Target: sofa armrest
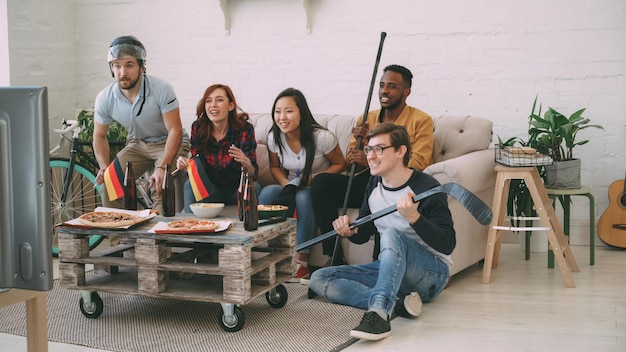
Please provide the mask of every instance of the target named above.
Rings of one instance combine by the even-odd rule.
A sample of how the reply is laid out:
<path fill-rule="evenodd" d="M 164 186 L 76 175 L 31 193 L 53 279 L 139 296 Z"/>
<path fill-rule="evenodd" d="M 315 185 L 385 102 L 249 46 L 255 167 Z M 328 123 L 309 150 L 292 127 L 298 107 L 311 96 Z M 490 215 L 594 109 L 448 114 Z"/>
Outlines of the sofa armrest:
<path fill-rule="evenodd" d="M 447 160 L 436 163 L 426 168 L 424 172 L 433 176 L 442 184 L 452 182 L 458 183 L 473 193 L 477 193 L 486 189 L 493 188 L 495 183 L 496 173 L 494 170 L 496 164 L 494 160 L 494 150 L 490 148 L 488 149 L 472 152 Z"/>

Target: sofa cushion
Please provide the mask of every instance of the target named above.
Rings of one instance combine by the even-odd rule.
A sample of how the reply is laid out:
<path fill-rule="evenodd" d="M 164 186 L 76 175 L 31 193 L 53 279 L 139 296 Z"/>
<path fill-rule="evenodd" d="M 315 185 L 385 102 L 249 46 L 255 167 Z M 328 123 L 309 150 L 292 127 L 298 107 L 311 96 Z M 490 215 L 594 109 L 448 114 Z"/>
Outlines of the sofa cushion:
<path fill-rule="evenodd" d="M 491 143 L 493 138 L 492 133 L 493 122 L 487 119 L 479 117 L 471 117 L 441 116 L 435 119 L 434 144 L 433 158 L 435 163 L 455 158 L 462 155 L 475 151 L 487 149 Z"/>
<path fill-rule="evenodd" d="M 353 127 L 356 123 L 358 116 L 350 115 L 335 115 L 321 114 L 319 115 L 314 115 L 315 120 L 321 125 L 333 133 L 336 137 L 344 154 L 346 154 Z M 267 113 L 250 113 L 250 121 L 255 127 L 255 134 L 258 142 L 262 144 L 267 144 L 268 133 L 273 124 L 271 114 Z"/>
<path fill-rule="evenodd" d="M 259 169 L 257 182 L 263 187 L 267 185 L 276 183 L 276 182 L 270 172 L 269 163 L 269 159 L 267 147 L 265 144 L 258 143 L 256 149 L 257 161 Z"/>

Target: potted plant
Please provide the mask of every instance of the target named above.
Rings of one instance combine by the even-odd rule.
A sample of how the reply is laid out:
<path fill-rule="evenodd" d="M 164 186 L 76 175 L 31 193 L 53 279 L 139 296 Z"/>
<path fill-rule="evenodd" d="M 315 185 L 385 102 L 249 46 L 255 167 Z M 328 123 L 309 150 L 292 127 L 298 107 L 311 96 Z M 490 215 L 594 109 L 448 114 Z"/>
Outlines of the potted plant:
<path fill-rule="evenodd" d="M 590 120 L 582 116 L 586 109 L 578 110 L 568 117 L 552 108 L 548 108 L 544 115 L 541 115 L 542 109 L 541 104 L 536 112 L 537 96 L 533 102 L 532 111 L 529 117 L 529 146 L 534 148 L 539 152 L 549 156 L 554 160 L 553 164 L 543 166 L 544 171 L 543 175 L 545 186 L 551 188 L 580 188 L 580 160 L 573 157 L 573 147 L 586 144 L 590 140 L 577 140 L 578 134 L 581 130 L 588 128 L 596 128 L 603 129 L 601 125 L 590 124 Z"/>
<path fill-rule="evenodd" d="M 80 128 L 80 132 L 79 136 L 80 144 L 85 152 L 95 159 L 93 152 L 92 142 L 94 126 L 94 109 L 82 109 L 78 115 L 77 118 Z M 114 119 L 109 126 L 107 137 L 110 147 L 110 160 L 113 160 L 118 152 L 125 146 L 126 140 L 128 133 L 126 129 Z M 77 156 L 78 161 L 83 165 L 91 165 L 89 162 L 81 162 L 81 156 L 79 153 Z M 91 170 L 95 173 L 98 170 Z"/>

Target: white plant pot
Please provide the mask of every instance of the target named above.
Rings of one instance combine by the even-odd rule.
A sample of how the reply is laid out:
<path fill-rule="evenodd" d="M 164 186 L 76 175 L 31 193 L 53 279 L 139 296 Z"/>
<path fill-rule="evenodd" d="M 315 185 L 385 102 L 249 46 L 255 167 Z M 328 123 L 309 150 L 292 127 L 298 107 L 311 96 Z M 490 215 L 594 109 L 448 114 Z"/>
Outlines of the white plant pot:
<path fill-rule="evenodd" d="M 548 242 L 547 235 L 546 231 L 532 231 L 530 237 L 530 252 L 548 252 Z M 518 234 L 518 239 L 519 247 L 520 251 L 525 252 L 526 246 L 526 232 L 521 230 Z M 539 221 L 533 221 L 533 227 L 543 227 L 542 223 Z"/>

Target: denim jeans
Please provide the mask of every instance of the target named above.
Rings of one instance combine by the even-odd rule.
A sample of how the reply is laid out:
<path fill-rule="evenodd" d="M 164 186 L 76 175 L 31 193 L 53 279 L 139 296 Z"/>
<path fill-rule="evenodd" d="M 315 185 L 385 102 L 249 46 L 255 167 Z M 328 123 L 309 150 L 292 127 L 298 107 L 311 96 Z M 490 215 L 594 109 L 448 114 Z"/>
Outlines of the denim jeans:
<path fill-rule="evenodd" d="M 295 197 L 297 218 L 297 245 L 311 239 L 316 235 L 317 227 L 315 220 L 311 198 L 310 187 L 305 187 L 298 190 Z M 270 205 L 278 197 L 282 190 L 282 186 L 275 184 L 264 186 L 259 196 L 259 204 Z M 299 252 L 302 253 L 309 253 L 311 248 L 306 248 Z"/>
<path fill-rule="evenodd" d="M 423 302 L 431 301 L 443 290 L 449 278 L 449 268 L 444 262 L 416 242 L 395 229 L 387 229 L 380 235 L 381 251 L 378 260 L 364 264 L 329 267 L 319 269 L 312 274 L 310 282 L 310 288 L 319 295 L 333 302 L 366 310 L 373 308 L 381 309 L 391 316 L 397 300 L 412 292 L 418 292 Z"/>
<path fill-rule="evenodd" d="M 225 203 L 225 205 L 237 205 L 238 200 L 237 197 L 237 191 L 238 185 L 231 187 L 218 187 L 211 183 L 206 185 L 209 192 L 209 196 L 202 200 L 196 201 L 189 179 L 184 184 L 184 212 L 191 213 L 190 204 L 195 203 Z M 254 185 L 257 196 L 260 192 L 262 186 L 256 181 Z"/>

